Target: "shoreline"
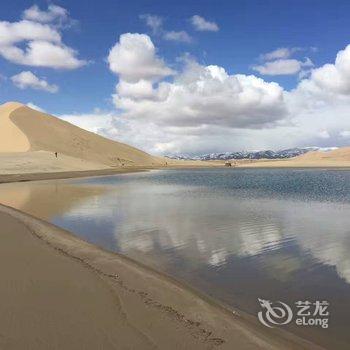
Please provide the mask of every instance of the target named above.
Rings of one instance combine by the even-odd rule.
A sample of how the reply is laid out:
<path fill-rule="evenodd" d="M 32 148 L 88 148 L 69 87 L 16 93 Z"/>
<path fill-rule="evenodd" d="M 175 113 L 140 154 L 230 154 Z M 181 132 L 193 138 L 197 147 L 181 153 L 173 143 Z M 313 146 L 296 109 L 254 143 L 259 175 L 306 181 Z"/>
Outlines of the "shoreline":
<path fill-rule="evenodd" d="M 88 177 L 114 175 L 139 172 L 155 169 L 157 168 L 141 167 L 133 167 L 135 168 L 102 169 L 92 170 L 74 171 L 52 172 L 23 173 L 13 174 L 0 174 L 0 184 L 4 183 L 23 182 L 31 181 L 50 180 Z"/>
<path fill-rule="evenodd" d="M 0 184 L 6 183 L 23 182 L 31 181 L 50 180 L 78 178 L 101 176 L 117 175 L 141 172 L 155 170 L 173 170 L 196 169 L 226 169 L 235 170 L 244 169 L 242 170 L 251 169 L 274 169 L 283 170 L 281 169 L 290 170 L 292 169 L 311 170 L 319 169 L 324 170 L 350 170 L 350 166 L 342 166 L 338 165 L 326 166 L 319 165 L 301 166 L 294 165 L 286 166 L 265 166 L 258 164 L 242 165 L 244 164 L 235 167 L 229 168 L 222 165 L 195 165 L 191 164 L 187 165 L 179 165 L 157 166 L 152 167 L 148 166 L 143 166 L 119 168 L 112 168 L 91 170 L 73 171 L 51 172 L 20 173 L 6 174 L 0 174 Z"/>
<path fill-rule="evenodd" d="M 191 163 L 189 164 L 170 164 L 166 166 L 161 166 L 157 165 L 153 166 L 134 166 L 113 168 L 93 169 L 89 170 L 71 171 L 49 172 L 18 173 L 4 173 L 2 175 L 0 169 L 0 184 L 5 183 L 22 182 L 33 181 L 78 178 L 101 176 L 115 175 L 133 173 L 155 170 L 170 170 L 193 169 L 201 169 L 224 168 L 224 166 L 213 164 L 195 164 Z"/>
<path fill-rule="evenodd" d="M 139 330 L 160 347 L 172 348 L 168 343 L 171 338 L 175 348 L 186 348 L 197 349 L 210 348 L 231 349 L 237 346 L 241 349 L 322 349 L 320 347 L 280 329 L 262 329 L 251 316 L 235 313 L 208 297 L 162 273 L 153 270 L 131 259 L 115 253 L 105 251 L 98 247 L 84 241 L 70 233 L 53 225 L 12 208 L 0 205 L 0 214 L 8 215 L 28 228 L 33 238 L 44 244 L 46 249 L 64 256 L 73 264 L 78 264 L 94 273 L 97 279 L 101 280 L 109 286 L 118 299 L 122 299 L 123 311 L 131 323 L 141 323 Z M 148 325 L 151 319 L 157 326 L 157 330 Z M 181 336 L 179 340 L 178 330 Z"/>

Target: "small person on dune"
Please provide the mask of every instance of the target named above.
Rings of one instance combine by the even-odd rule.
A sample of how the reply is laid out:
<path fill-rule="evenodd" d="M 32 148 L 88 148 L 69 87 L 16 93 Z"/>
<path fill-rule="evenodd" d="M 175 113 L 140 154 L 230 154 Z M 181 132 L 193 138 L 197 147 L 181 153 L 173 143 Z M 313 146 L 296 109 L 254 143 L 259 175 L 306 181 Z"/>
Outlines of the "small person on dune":
<path fill-rule="evenodd" d="M 56 152 L 54 153 L 56 158 L 58 158 L 58 153 Z"/>

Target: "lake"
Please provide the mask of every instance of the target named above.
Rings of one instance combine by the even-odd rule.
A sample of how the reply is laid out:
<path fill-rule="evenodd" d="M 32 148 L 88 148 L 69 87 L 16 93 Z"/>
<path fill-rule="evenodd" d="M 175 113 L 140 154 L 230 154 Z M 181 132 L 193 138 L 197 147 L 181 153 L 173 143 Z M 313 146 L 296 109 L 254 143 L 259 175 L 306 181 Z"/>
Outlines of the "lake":
<path fill-rule="evenodd" d="M 275 301 L 283 301 L 295 309 L 295 301 L 329 301 L 329 328 L 289 325 L 285 328 L 331 349 L 347 349 L 350 342 L 349 326 L 350 322 L 350 172 L 342 170 L 264 169 L 200 169 L 195 170 L 165 170 L 110 176 L 76 179 L 41 181 L 0 185 L 0 201 L 53 223 L 71 231 L 86 240 L 109 250 L 123 254 L 186 283 L 233 308 L 256 316 L 261 309 L 257 298 Z"/>

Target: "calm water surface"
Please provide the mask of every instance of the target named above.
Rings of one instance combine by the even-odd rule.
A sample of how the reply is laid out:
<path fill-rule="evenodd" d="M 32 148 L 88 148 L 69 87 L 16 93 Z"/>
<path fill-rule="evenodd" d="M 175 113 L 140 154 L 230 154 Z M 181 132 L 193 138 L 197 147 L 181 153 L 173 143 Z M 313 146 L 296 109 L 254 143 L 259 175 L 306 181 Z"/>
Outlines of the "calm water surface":
<path fill-rule="evenodd" d="M 85 239 L 109 250 L 119 252 L 184 281 L 231 306 L 255 315 L 260 310 L 257 298 L 272 300 L 281 300 L 291 305 L 298 300 L 326 300 L 330 302 L 330 329 L 288 326 L 290 330 L 319 343 L 330 349 L 349 349 L 350 335 L 350 171 L 332 170 L 201 169 L 197 170 L 168 170 L 134 174 L 69 180 L 57 180 L 0 185 L 0 201 L 35 215 L 74 232 Z"/>

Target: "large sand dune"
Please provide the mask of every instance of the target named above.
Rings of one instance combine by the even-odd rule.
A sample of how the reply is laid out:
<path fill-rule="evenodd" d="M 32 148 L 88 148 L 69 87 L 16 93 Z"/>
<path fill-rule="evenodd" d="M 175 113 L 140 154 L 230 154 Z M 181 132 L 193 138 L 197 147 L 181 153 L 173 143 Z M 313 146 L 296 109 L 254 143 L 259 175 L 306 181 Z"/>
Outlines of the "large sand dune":
<path fill-rule="evenodd" d="M 332 161 L 345 162 L 350 162 L 350 147 L 345 147 L 330 151 L 326 151 L 328 152 L 320 151 L 310 152 L 295 158 L 295 160 L 301 162 L 308 161 L 312 162 L 319 161 L 328 162 Z"/>
<path fill-rule="evenodd" d="M 156 166 L 165 163 L 164 159 L 152 156 L 140 150 L 122 143 L 110 140 L 96 134 L 92 133 L 52 116 L 32 109 L 22 104 L 14 102 L 10 102 L 0 106 L 0 152 L 30 152 L 44 151 L 49 152 L 54 156 L 55 151 L 59 156 L 68 156 L 67 170 L 74 170 L 68 165 L 72 162 L 72 158 L 78 159 L 80 164 L 82 160 L 87 162 L 85 169 L 92 169 L 110 167 L 139 166 Z M 31 155 L 28 153 L 28 160 Z"/>
<path fill-rule="evenodd" d="M 326 152 L 320 151 L 309 152 L 303 155 L 296 157 L 287 159 L 277 160 L 266 160 L 268 159 L 253 161 L 238 161 L 238 165 L 242 167 L 267 167 L 271 168 L 284 167 L 288 168 L 307 167 L 314 167 L 335 168 L 350 167 L 350 147 L 346 147 Z"/>

